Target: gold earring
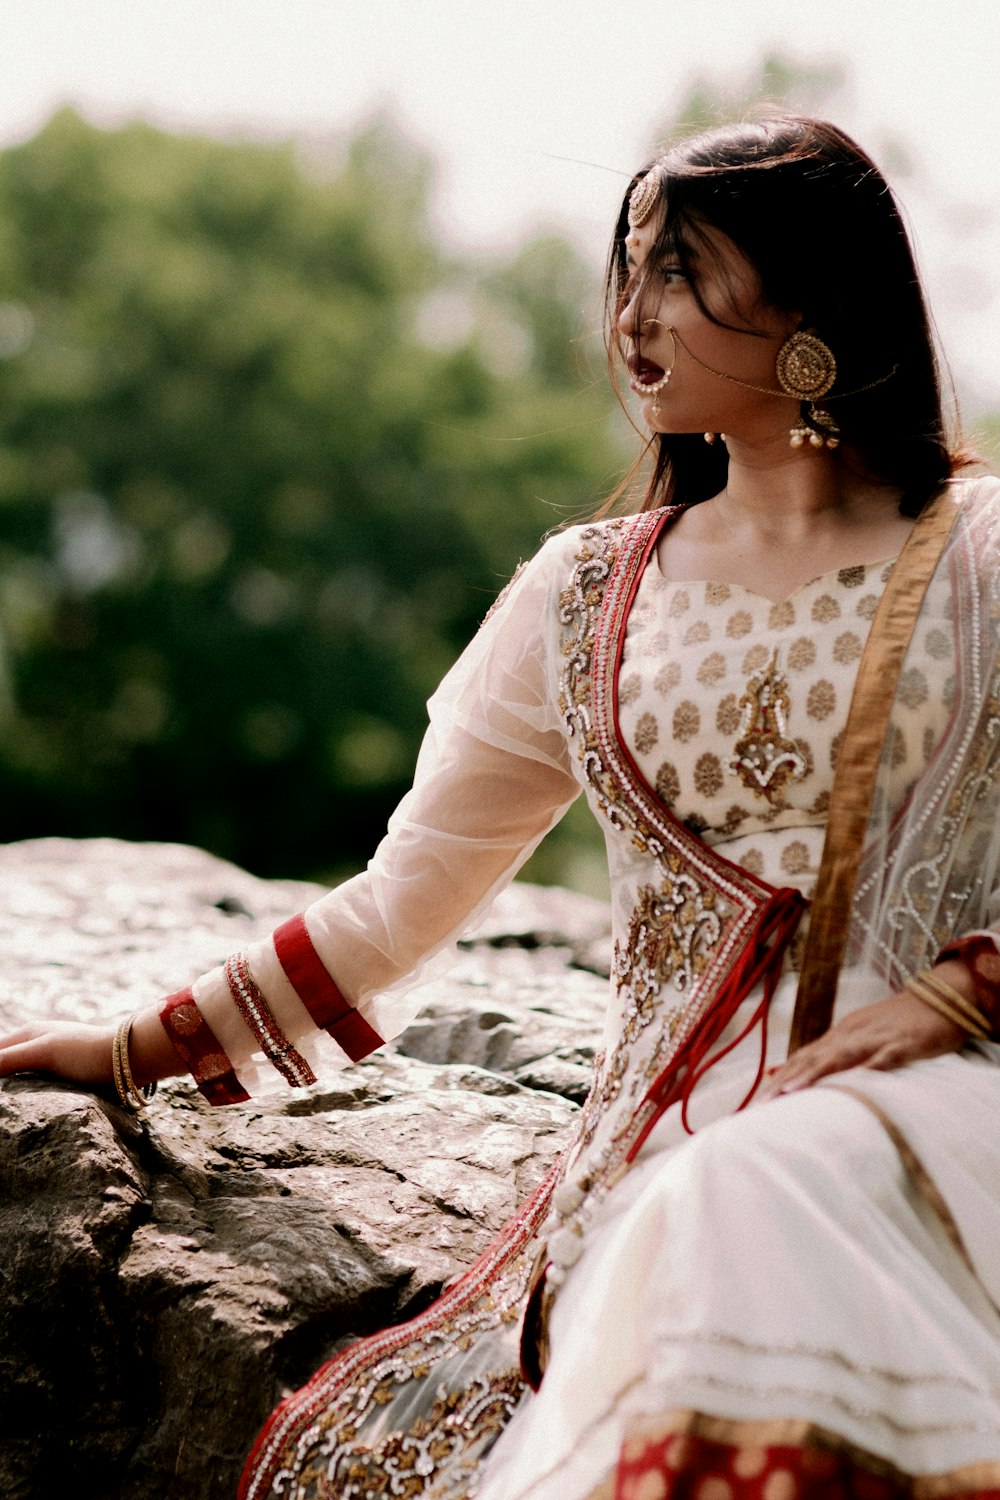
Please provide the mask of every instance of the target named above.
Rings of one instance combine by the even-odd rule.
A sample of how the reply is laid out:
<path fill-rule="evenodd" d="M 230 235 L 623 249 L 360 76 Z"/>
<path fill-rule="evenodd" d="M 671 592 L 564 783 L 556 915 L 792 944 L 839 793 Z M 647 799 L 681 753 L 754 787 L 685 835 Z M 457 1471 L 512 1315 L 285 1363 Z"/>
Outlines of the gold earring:
<path fill-rule="evenodd" d="M 827 344 L 816 335 L 800 331 L 787 337 L 778 350 L 775 361 L 775 373 L 777 381 L 783 392 L 802 402 L 818 400 L 831 390 L 836 380 L 837 368 L 835 357 Z"/>
<path fill-rule="evenodd" d="M 832 450 L 839 446 L 842 434 L 837 422 L 827 410 L 810 403 L 799 424 L 790 430 L 789 441 L 792 448 L 802 447 L 806 441 L 815 448 L 825 447 Z"/>
<path fill-rule="evenodd" d="M 835 383 L 837 372 L 836 360 L 830 347 L 818 336 L 800 330 L 786 338 L 778 350 L 775 361 L 776 379 L 782 390 L 809 408 L 802 411 L 800 423 L 790 430 L 789 441 L 793 448 L 800 448 L 807 442 L 815 448 L 836 448 L 840 440 L 840 430 L 830 413 L 814 404 L 830 391 Z"/>

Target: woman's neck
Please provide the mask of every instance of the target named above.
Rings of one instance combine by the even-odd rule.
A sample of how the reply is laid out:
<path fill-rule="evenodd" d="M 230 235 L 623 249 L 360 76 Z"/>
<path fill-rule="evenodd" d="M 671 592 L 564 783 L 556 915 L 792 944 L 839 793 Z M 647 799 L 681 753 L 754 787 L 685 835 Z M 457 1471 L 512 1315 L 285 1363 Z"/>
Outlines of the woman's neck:
<path fill-rule="evenodd" d="M 660 566 L 668 578 L 736 583 L 775 600 L 784 599 L 803 583 L 832 570 L 896 556 L 914 523 L 899 513 L 900 489 L 868 478 L 850 450 L 811 449 L 807 454 L 789 448 L 786 432 L 782 446 L 774 445 L 768 455 L 759 445 L 749 455 L 735 443 L 731 444 L 727 487 L 713 499 L 687 509 L 665 533 L 658 548 Z"/>
<path fill-rule="evenodd" d="M 795 546 L 816 540 L 820 536 L 892 525 L 905 532 L 906 524 L 898 513 L 901 489 L 865 475 L 860 457 L 849 449 L 791 448 L 785 433 L 770 443 L 751 447 L 731 440 L 727 485 L 716 501 L 717 519 L 766 541 L 779 538 L 784 546 Z"/>

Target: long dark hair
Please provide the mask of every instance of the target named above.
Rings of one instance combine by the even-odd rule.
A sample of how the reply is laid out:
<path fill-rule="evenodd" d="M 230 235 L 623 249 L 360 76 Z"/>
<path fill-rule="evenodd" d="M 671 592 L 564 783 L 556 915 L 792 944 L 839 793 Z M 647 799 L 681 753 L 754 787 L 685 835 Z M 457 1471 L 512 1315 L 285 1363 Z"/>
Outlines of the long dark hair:
<path fill-rule="evenodd" d="M 949 443 L 931 325 L 904 223 L 888 184 L 871 159 L 842 131 L 826 122 L 798 116 L 781 115 L 715 128 L 677 145 L 636 173 L 622 202 L 606 277 L 606 337 L 613 366 L 622 354 L 617 319 L 625 292 L 629 195 L 654 167 L 663 205 L 662 225 L 644 263 L 653 269 L 669 258 L 682 266 L 705 314 L 720 323 L 700 298 L 694 252 L 711 255 L 704 230 L 711 226 L 725 234 L 756 268 L 765 300 L 779 309 L 802 311 L 803 326 L 819 334 L 835 351 L 838 381 L 823 402 L 872 475 L 903 490 L 902 512 L 916 515 L 942 482 L 971 459 Z M 662 434 L 650 440 L 653 468 L 641 507 L 700 503 L 725 487 L 728 459 L 723 444 L 707 445 L 699 434 Z"/>

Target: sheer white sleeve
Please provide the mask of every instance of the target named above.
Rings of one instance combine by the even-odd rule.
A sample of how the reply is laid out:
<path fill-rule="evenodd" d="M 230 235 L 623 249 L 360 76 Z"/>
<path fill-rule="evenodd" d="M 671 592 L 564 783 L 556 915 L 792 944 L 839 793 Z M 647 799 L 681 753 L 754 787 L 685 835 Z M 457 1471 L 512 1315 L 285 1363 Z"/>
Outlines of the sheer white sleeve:
<path fill-rule="evenodd" d="M 318 1075 L 341 1066 L 403 1030 L 419 1007 L 419 988 L 450 962 L 450 946 L 510 879 L 578 794 L 559 712 L 559 593 L 566 580 L 571 532 L 551 538 L 506 588 L 478 633 L 429 702 L 430 723 L 419 755 L 413 787 L 400 803 L 367 870 L 324 896 L 304 912 L 307 941 L 352 1013 L 347 1026 L 321 1029 L 289 978 L 273 937 L 249 949 L 249 967 L 280 1032 Z M 224 971 L 218 968 L 193 986 L 198 1008 L 230 1060 L 241 1085 L 256 1095 L 284 1084 L 262 1054 L 260 1041 L 235 1003 Z"/>

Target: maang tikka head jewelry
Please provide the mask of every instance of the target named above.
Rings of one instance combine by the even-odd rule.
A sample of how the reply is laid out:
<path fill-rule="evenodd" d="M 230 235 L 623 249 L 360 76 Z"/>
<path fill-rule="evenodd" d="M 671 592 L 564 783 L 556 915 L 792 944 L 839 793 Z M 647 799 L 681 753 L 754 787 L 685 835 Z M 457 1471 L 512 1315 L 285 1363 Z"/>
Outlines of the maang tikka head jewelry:
<path fill-rule="evenodd" d="M 629 197 L 628 218 L 629 228 L 634 231 L 642 227 L 650 219 L 660 200 L 661 194 L 661 176 L 655 165 L 634 187 Z"/>
<path fill-rule="evenodd" d="M 660 201 L 661 176 L 655 165 L 633 188 L 629 197 L 628 220 L 630 232 L 625 242 L 629 248 L 636 248 L 640 243 L 639 238 L 635 232 L 649 221 Z M 673 330 L 668 328 L 672 341 L 673 353 L 670 366 L 659 380 L 646 385 L 633 376 L 630 382 L 631 387 L 636 393 L 653 396 L 652 412 L 655 417 L 660 411 L 659 393 L 665 389 L 671 378 L 676 357 L 676 345 L 673 341 Z M 654 319 L 644 321 L 658 322 Z"/>

